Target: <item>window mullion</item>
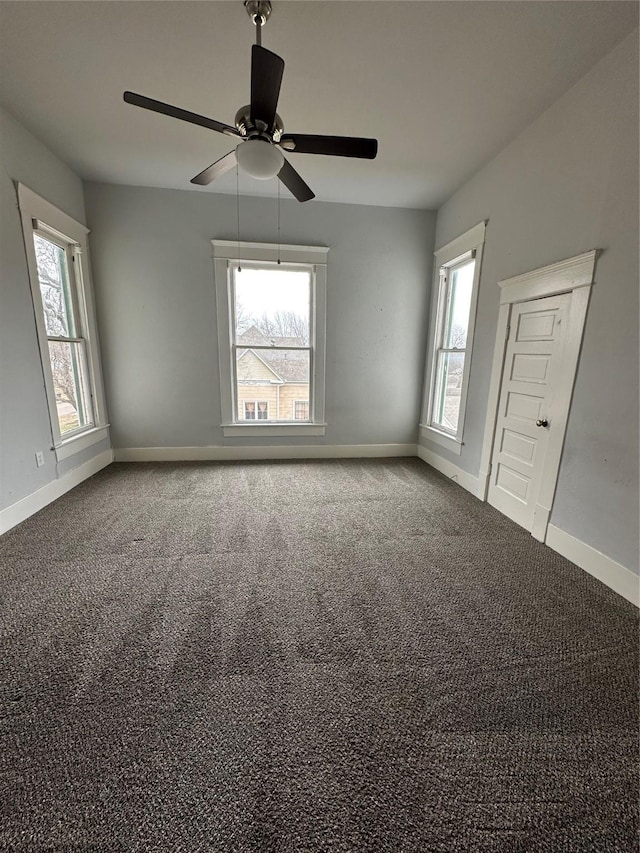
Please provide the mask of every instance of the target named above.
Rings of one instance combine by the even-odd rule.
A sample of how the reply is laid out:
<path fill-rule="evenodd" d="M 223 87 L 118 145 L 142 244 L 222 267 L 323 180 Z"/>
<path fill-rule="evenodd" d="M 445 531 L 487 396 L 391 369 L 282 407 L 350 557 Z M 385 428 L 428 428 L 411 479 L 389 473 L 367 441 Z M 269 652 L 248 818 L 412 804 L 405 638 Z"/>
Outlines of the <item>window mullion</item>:
<path fill-rule="evenodd" d="M 233 344 L 239 349 L 248 349 L 264 351 L 285 351 L 308 352 L 312 351 L 310 346 L 275 346 L 271 345 L 237 344 Z"/>

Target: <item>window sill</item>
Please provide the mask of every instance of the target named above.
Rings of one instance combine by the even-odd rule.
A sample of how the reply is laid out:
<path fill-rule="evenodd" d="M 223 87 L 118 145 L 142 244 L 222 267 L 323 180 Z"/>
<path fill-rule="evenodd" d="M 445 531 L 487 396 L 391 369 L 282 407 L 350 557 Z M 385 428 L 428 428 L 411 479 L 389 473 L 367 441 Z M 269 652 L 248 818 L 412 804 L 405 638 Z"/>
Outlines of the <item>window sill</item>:
<path fill-rule="evenodd" d="M 238 437 L 259 436 L 263 437 L 272 436 L 324 436 L 326 424 L 300 423 L 302 424 L 222 424 L 223 433 L 224 437 Z"/>
<path fill-rule="evenodd" d="M 70 438 L 54 448 L 57 462 L 62 461 L 80 452 L 109 437 L 109 424 L 103 426 L 95 427 Z"/>
<path fill-rule="evenodd" d="M 463 442 L 428 425 L 420 424 L 420 430 L 421 436 L 429 441 L 441 446 L 447 449 L 456 455 L 460 455 L 462 450 Z"/>

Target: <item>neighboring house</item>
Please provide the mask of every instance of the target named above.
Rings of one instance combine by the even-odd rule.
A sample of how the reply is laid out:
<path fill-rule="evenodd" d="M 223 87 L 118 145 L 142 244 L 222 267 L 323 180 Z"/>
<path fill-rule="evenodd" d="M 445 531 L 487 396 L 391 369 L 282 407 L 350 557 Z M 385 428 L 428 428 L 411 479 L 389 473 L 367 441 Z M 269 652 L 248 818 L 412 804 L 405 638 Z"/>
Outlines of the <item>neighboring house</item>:
<path fill-rule="evenodd" d="M 309 417 L 309 358 L 306 341 L 298 337 L 265 336 L 256 326 L 252 326 L 237 337 L 238 346 L 247 345 L 246 350 L 239 349 L 237 360 L 237 399 L 239 420 L 263 420 L 277 421 L 298 420 L 307 421 Z"/>

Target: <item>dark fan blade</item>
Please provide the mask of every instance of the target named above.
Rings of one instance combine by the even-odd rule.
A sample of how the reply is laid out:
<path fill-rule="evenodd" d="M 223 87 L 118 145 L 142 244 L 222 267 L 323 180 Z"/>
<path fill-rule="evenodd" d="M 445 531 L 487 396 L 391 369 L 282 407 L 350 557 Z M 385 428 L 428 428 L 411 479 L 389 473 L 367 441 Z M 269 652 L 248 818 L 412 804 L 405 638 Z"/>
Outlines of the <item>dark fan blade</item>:
<path fill-rule="evenodd" d="M 284 62 L 280 57 L 268 50 L 255 44 L 252 48 L 251 94 L 250 118 L 254 124 L 258 121 L 263 122 L 268 130 L 272 129 L 274 121 L 284 68 Z"/>
<path fill-rule="evenodd" d="M 236 153 L 235 149 L 215 162 L 189 181 L 193 184 L 205 186 L 209 184 L 214 180 L 234 167 L 237 162 Z"/>
<path fill-rule="evenodd" d="M 298 201 L 303 202 L 308 201 L 316 196 L 297 172 L 285 158 L 282 168 L 278 174 L 278 177 L 282 182 L 291 192 Z"/>
<path fill-rule="evenodd" d="M 302 134 L 283 134 L 279 143 L 285 150 L 297 153 L 308 153 L 368 159 L 374 159 L 377 154 L 378 143 L 376 139 Z"/>
<path fill-rule="evenodd" d="M 126 91 L 123 96 L 125 102 L 146 109 L 153 111 L 184 121 L 188 122 L 219 132 L 235 136 L 241 136 L 237 129 L 217 121 L 141 95 L 132 92 Z"/>

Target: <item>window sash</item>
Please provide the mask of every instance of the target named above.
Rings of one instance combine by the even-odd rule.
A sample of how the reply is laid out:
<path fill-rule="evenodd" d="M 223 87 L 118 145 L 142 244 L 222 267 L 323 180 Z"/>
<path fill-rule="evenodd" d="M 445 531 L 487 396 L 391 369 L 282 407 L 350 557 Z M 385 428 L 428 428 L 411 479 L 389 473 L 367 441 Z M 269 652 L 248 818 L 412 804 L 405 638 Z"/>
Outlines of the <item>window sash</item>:
<path fill-rule="evenodd" d="M 56 396 L 56 415 L 61 438 L 66 440 L 95 426 L 95 415 L 90 380 L 86 341 L 82 339 L 72 339 L 48 338 L 48 342 L 59 343 L 68 343 L 72 345 L 71 349 L 73 394 L 76 404 L 75 408 L 79 422 L 76 428 L 64 430 L 58 406 L 58 400 Z M 54 389 L 56 385 L 56 379 L 52 361 L 53 355 L 49 346 L 49 361 Z"/>
<path fill-rule="evenodd" d="M 325 393 L 327 270 L 328 246 L 290 245 L 270 243 L 241 242 L 212 239 L 217 315 L 221 410 L 222 416 L 221 428 L 224 438 L 251 434 L 261 441 L 263 436 L 299 436 L 308 435 L 321 436 L 325 434 Z M 310 313 L 308 352 L 310 375 L 307 389 L 311 395 L 312 421 L 279 420 L 250 425 L 237 423 L 238 413 L 233 351 L 235 325 L 232 283 L 234 268 L 243 268 L 301 270 L 310 275 L 309 301 Z"/>
<path fill-rule="evenodd" d="M 230 316 L 229 339 L 233 347 L 237 343 L 236 288 L 236 277 L 240 268 L 261 271 L 273 271 L 274 264 L 270 262 L 247 262 L 241 261 L 234 264 L 229 263 L 228 289 Z M 313 346 L 314 335 L 313 331 L 315 318 L 314 313 L 316 287 L 315 266 L 310 264 L 280 263 L 277 267 L 287 272 L 303 272 L 308 274 L 309 278 L 308 332 L 309 336 L 309 346 L 299 348 L 308 349 Z M 251 346 L 251 349 L 271 349 L 270 345 Z M 293 346 L 286 349 L 297 349 Z"/>
<path fill-rule="evenodd" d="M 440 348 L 445 348 L 444 344 L 450 324 L 452 320 L 452 314 L 455 307 L 454 302 L 453 279 L 456 272 L 470 264 L 475 258 L 475 253 L 470 253 L 461 260 L 446 265 L 444 269 L 444 285 L 446 289 L 444 300 L 444 315 L 439 344 Z M 470 317 L 467 316 L 465 335 L 465 340 L 468 333 Z"/>
<path fill-rule="evenodd" d="M 80 307 L 79 281 L 77 277 L 76 254 L 80 247 L 74 240 L 68 239 L 54 230 L 50 230 L 44 222 L 33 220 L 32 238 L 36 260 L 40 309 L 45 326 L 48 352 L 46 361 L 49 370 L 54 391 L 56 386 L 50 343 L 70 344 L 72 353 L 77 351 L 77 356 L 72 356 L 73 386 L 79 424 L 75 429 L 64 430 L 58 407 L 58 399 L 55 397 L 55 412 L 51 412 L 51 418 L 56 420 L 60 441 L 65 441 L 94 427 L 96 422 L 89 361 L 87 339 L 82 333 L 84 329 Z M 46 332 L 46 321 L 39 266 L 35 244 L 36 236 L 62 250 L 65 258 L 64 278 L 62 284 L 62 298 L 67 327 L 72 334 L 64 335 L 51 335 Z"/>
<path fill-rule="evenodd" d="M 466 351 L 456 350 L 441 350 L 437 352 L 435 368 L 435 377 L 431 421 L 431 425 L 437 429 L 453 437 L 457 435 L 460 425 L 460 403 L 458 407 L 455 428 L 449 426 L 444 422 L 446 418 L 445 407 L 447 399 L 453 396 L 461 396 L 466 358 Z M 460 395 L 451 394 L 449 387 L 449 377 L 456 376 L 447 369 L 451 366 L 451 362 L 447 362 L 446 356 L 452 354 L 462 356 L 459 373 L 460 378 Z"/>
<path fill-rule="evenodd" d="M 71 319 L 71 325 L 74 332 L 82 328 L 80 321 L 81 317 L 76 266 L 75 260 L 76 254 L 80 249 L 79 244 L 73 240 L 65 238 L 56 231 L 49 230 L 45 223 L 34 221 L 33 238 L 37 236 L 63 250 L 65 254 L 68 289 L 65 293 L 65 304 L 67 295 L 70 301 L 69 305 L 64 304 Z"/>
<path fill-rule="evenodd" d="M 237 344 L 236 292 L 236 276 L 239 267 L 260 270 L 273 269 L 274 264 L 269 262 L 248 262 L 240 261 L 239 264 L 229 264 L 229 271 L 227 283 L 229 302 L 229 333 L 231 361 L 231 386 L 233 423 L 243 424 L 247 421 L 239 418 L 237 361 L 239 351 L 284 351 L 307 352 L 309 360 L 308 392 L 309 396 L 309 418 L 305 421 L 313 422 L 312 410 L 314 394 L 315 323 L 315 310 L 316 278 L 314 265 L 285 263 L 279 265 L 283 270 L 309 273 L 309 313 L 308 318 L 309 346 L 281 346 Z M 261 422 L 275 425 L 290 422 L 270 419 Z"/>
<path fill-rule="evenodd" d="M 436 418 L 443 409 L 443 400 L 446 393 L 446 383 L 444 375 L 447 354 L 462 354 L 462 384 L 464 384 L 464 378 L 467 365 L 467 347 L 448 347 L 444 345 L 453 309 L 452 288 L 453 273 L 473 261 L 477 263 L 476 250 L 472 250 L 442 266 L 440 270 L 436 333 L 433 352 L 433 362 L 431 376 L 431 386 L 429 390 L 428 424 L 433 428 L 448 435 L 454 439 L 461 433 L 463 424 L 459 415 L 456 429 L 448 427 Z M 472 291 L 470 312 L 467 318 L 465 339 L 468 343 L 471 324 L 471 314 L 473 310 L 474 296 Z M 473 275 L 474 279 L 473 287 L 475 290 L 477 270 L 474 265 Z"/>
<path fill-rule="evenodd" d="M 91 277 L 86 251 L 89 229 L 34 192 L 22 183 L 18 183 L 17 188 L 21 222 L 26 251 L 30 287 L 48 412 L 51 429 L 52 447 L 58 462 L 68 458 L 108 437 L 106 412 L 102 381 Z M 60 350 L 67 344 L 67 360 L 70 347 L 75 351 L 75 361 L 83 366 L 81 390 L 84 396 L 86 419 L 83 427 L 61 432 L 51 361 L 51 348 Z M 54 303 L 56 312 L 65 324 L 52 322 L 50 326 L 44 312 L 45 294 L 41 290 L 36 239 L 39 237 L 61 250 L 56 262 L 61 269 L 61 281 L 52 280 L 52 284 L 63 289 L 62 302 Z M 42 269 L 45 274 L 48 267 L 43 264 Z M 49 278 L 43 274 L 44 283 Z"/>

